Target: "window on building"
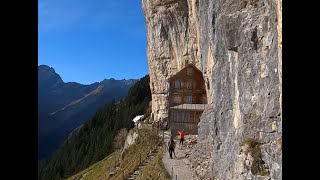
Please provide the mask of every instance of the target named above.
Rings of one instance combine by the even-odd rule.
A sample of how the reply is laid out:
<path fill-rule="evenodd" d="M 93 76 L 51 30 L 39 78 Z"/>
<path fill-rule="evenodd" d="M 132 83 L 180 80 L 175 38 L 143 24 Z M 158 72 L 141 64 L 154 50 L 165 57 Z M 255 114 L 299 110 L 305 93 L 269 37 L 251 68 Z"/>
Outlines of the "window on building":
<path fill-rule="evenodd" d="M 194 114 L 193 116 L 194 112 L 189 112 L 189 117 L 190 121 L 194 121 Z"/>
<path fill-rule="evenodd" d="M 188 104 L 192 104 L 192 96 L 187 96 L 187 102 Z"/>
<path fill-rule="evenodd" d="M 181 87 L 181 82 L 179 81 L 175 81 L 175 89 L 180 89 Z"/>
<path fill-rule="evenodd" d="M 187 112 L 180 112 L 180 118 L 181 116 L 180 121 L 185 121 L 183 122 L 188 121 L 189 121 L 189 113 Z"/>
<path fill-rule="evenodd" d="M 173 110 L 171 113 L 171 117 L 173 122 L 176 121 L 175 113 L 176 114 Z"/>
<path fill-rule="evenodd" d="M 193 68 L 189 67 L 191 68 L 187 68 L 187 75 L 189 76 L 193 76 Z"/>
<path fill-rule="evenodd" d="M 184 121 L 185 120 L 186 121 L 190 121 L 190 119 L 189 112 L 185 112 L 184 116 L 185 115 Z"/>
<path fill-rule="evenodd" d="M 176 121 L 181 121 L 181 113 L 180 112 L 176 112 Z"/>
<path fill-rule="evenodd" d="M 187 89 L 192 89 L 192 82 L 187 82 Z"/>
<path fill-rule="evenodd" d="M 178 104 L 181 103 L 182 100 L 181 97 L 182 96 L 176 95 L 174 97 L 174 103 Z"/>

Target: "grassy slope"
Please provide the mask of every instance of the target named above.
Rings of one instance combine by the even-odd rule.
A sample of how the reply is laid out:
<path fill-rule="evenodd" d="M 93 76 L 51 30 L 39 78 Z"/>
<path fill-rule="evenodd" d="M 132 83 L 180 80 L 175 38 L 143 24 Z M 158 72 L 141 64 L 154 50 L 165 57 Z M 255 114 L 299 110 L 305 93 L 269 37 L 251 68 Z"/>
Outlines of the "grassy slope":
<path fill-rule="evenodd" d="M 138 130 L 134 129 L 139 135 L 138 139 L 135 144 L 131 145 L 127 150 L 126 148 L 124 155 L 124 159 L 120 163 L 120 169 L 125 169 L 124 176 L 126 176 L 134 169 L 139 165 L 140 158 L 139 157 L 141 153 L 141 160 L 146 158 L 147 154 L 155 147 L 160 140 L 156 133 L 150 130 L 146 129 L 140 129 Z M 116 171 L 115 175 L 111 178 L 109 176 L 110 172 L 113 170 L 113 166 L 116 164 L 117 160 L 120 156 L 119 149 L 102 160 L 94 164 L 88 168 L 67 179 L 69 180 L 76 179 L 80 179 L 81 175 L 86 174 L 82 180 L 93 180 L 101 178 L 104 179 L 122 179 L 123 174 L 121 170 Z M 146 168 L 150 165 L 149 169 L 144 172 L 153 170 L 150 168 L 154 166 L 158 169 L 153 169 L 159 171 L 160 165 L 152 165 L 154 162 L 150 162 Z M 161 161 L 161 157 L 154 158 L 157 162 Z M 151 172 L 147 174 L 153 174 Z M 166 177 L 162 175 L 161 177 Z M 162 152 L 164 151 L 159 151 Z M 163 174 L 165 173 L 160 173 Z"/>
<path fill-rule="evenodd" d="M 166 180 L 170 180 L 171 178 L 169 174 L 166 170 L 162 162 L 162 158 L 163 154 L 167 152 L 167 148 L 165 144 L 163 144 L 161 148 L 161 149 L 153 160 L 143 169 L 141 173 L 137 178 L 137 180 L 152 180 L 157 179 Z"/>
<path fill-rule="evenodd" d="M 94 164 L 73 176 L 68 178 L 68 180 L 76 179 L 80 179 L 81 178 L 85 175 L 86 176 L 82 179 L 99 179 L 99 177 L 105 177 L 104 172 L 107 172 L 104 170 L 108 170 L 112 168 L 120 154 L 120 152 L 121 151 L 117 150 L 102 160 Z"/>

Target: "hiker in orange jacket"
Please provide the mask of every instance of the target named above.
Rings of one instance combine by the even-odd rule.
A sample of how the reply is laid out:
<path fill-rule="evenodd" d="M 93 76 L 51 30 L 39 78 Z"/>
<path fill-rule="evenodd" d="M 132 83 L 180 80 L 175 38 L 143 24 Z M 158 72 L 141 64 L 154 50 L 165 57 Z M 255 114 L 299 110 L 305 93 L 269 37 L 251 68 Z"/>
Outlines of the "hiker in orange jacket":
<path fill-rule="evenodd" d="M 180 139 L 180 143 L 178 143 L 183 145 L 184 138 L 185 132 L 184 134 L 184 130 L 180 130 L 182 131 L 178 131 L 178 132 Z"/>

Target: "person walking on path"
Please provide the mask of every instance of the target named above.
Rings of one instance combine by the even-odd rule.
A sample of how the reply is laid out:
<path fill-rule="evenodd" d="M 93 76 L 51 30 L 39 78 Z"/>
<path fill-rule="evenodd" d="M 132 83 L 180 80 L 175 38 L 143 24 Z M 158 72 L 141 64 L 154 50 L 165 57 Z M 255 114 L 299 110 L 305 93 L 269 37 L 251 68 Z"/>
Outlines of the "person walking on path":
<path fill-rule="evenodd" d="M 173 137 L 171 137 L 169 142 L 168 143 L 168 147 L 170 158 L 172 158 L 173 153 L 174 155 L 175 157 L 175 151 L 174 153 L 175 149 L 175 143 L 173 139 Z"/>
<path fill-rule="evenodd" d="M 183 145 L 184 139 L 185 134 L 183 128 L 180 132 L 179 130 L 178 133 L 180 138 L 180 142 L 179 143 L 181 148 L 181 145 Z"/>
<path fill-rule="evenodd" d="M 159 119 L 159 126 L 160 130 L 163 130 L 163 118 L 161 116 Z"/>

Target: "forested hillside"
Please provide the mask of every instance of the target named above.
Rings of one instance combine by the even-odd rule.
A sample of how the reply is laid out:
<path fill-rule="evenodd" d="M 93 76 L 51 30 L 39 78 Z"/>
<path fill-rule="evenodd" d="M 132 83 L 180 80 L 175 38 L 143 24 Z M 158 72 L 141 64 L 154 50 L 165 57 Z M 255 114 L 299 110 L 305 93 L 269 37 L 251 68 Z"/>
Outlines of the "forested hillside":
<path fill-rule="evenodd" d="M 55 153 L 52 158 L 40 166 L 38 175 L 40 179 L 44 180 L 57 179 L 64 179 L 83 169 L 104 158 L 114 150 L 113 144 L 115 135 L 116 135 L 118 130 L 125 128 L 131 129 L 133 126 L 132 120 L 136 115 L 145 113 L 149 105 L 149 101 L 151 101 L 151 96 L 149 84 L 149 76 L 147 75 L 142 78 L 133 86 L 130 89 L 127 97 L 117 102 L 114 101 L 105 105 L 104 107 L 100 108 L 90 120 L 74 131 L 59 149 Z"/>

